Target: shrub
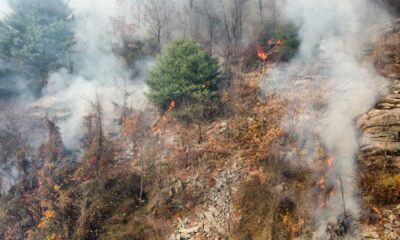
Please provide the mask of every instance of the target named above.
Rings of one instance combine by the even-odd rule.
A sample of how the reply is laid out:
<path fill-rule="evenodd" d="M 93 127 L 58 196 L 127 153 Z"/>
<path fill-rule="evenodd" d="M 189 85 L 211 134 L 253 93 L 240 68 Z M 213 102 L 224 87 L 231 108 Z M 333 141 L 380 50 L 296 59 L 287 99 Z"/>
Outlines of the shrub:
<path fill-rule="evenodd" d="M 290 23 L 281 26 L 277 28 L 275 34 L 277 39 L 283 40 L 284 44 L 281 50 L 280 55 L 280 59 L 283 61 L 287 61 L 291 59 L 298 51 L 299 45 L 300 47 L 300 42 L 298 38 L 298 30 L 297 28 L 294 24 Z"/>
<path fill-rule="evenodd" d="M 2 21 L 0 25 L 0 58 L 6 62 L 10 62 L 9 66 L 13 72 L 19 73 L 30 76 L 36 81 L 30 84 L 33 89 L 40 93 L 41 88 L 47 84 L 49 73 L 64 67 L 72 67 L 69 58 L 72 48 L 75 43 L 75 39 L 73 29 L 73 14 L 66 1 L 62 0 L 14 0 L 8 2 L 12 11 Z"/>
<path fill-rule="evenodd" d="M 216 59 L 203 49 L 194 41 L 190 39 L 175 40 L 163 55 L 159 57 L 156 66 L 150 73 L 147 82 L 150 89 L 147 95 L 150 100 L 163 112 L 169 108 L 171 101 L 175 101 L 177 108 L 191 105 L 195 103 L 200 103 L 211 96 L 216 89 L 216 81 L 218 77 L 219 64 Z"/>

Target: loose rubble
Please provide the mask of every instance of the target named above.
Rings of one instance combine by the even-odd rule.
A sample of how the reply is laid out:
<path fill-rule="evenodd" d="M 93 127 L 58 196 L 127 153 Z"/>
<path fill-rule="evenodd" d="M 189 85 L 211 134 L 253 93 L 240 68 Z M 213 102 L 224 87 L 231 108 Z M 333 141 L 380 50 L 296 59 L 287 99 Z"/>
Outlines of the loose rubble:
<path fill-rule="evenodd" d="M 229 236 L 229 226 L 232 210 L 231 195 L 236 189 L 235 185 L 240 179 L 243 174 L 239 169 L 229 171 L 221 171 L 218 176 L 214 177 L 215 184 L 207 194 L 209 199 L 204 204 L 194 211 L 192 215 L 184 219 L 179 219 L 177 226 L 175 231 L 169 239 L 172 240 L 188 240 L 209 239 L 213 239 L 217 240 L 226 238 L 221 236 Z"/>
<path fill-rule="evenodd" d="M 383 219 L 376 225 L 370 225 L 364 226 L 363 231 L 363 239 L 370 240 L 377 239 L 396 240 L 400 239 L 400 204 L 394 209 L 390 210 L 386 209 L 382 211 L 383 213 Z"/>
<path fill-rule="evenodd" d="M 400 239 L 400 209 L 398 191 L 394 182 L 400 173 L 400 53 L 399 49 L 400 43 L 400 19 L 392 22 L 385 27 L 377 38 L 372 51 L 372 55 L 376 69 L 384 76 L 388 79 L 388 92 L 378 100 L 375 107 L 362 116 L 357 120 L 357 124 L 362 133 L 360 140 L 360 154 L 359 158 L 361 178 L 363 185 L 363 194 L 364 204 L 368 207 L 371 202 L 383 202 L 378 218 L 371 223 L 364 225 L 362 233 L 363 239 L 376 239 L 395 240 Z M 394 186 L 390 187 L 391 193 L 388 189 L 384 189 L 385 184 L 380 184 L 385 180 Z M 382 201 L 382 195 L 389 199 Z"/>

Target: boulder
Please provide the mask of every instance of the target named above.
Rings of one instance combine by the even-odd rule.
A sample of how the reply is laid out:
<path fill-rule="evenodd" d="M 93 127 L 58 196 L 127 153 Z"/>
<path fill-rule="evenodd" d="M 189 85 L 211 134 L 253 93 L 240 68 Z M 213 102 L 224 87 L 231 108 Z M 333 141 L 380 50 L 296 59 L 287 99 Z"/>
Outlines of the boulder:
<path fill-rule="evenodd" d="M 360 143 L 360 150 L 359 163 L 361 172 L 364 200 L 367 205 L 371 202 L 380 202 L 387 207 L 390 200 L 392 204 L 398 204 L 397 200 L 398 199 L 395 180 L 400 173 L 400 20 L 396 20 L 388 24 L 376 41 L 372 51 L 373 59 L 375 66 L 379 73 L 388 79 L 388 92 L 378 100 L 374 108 L 369 111 L 358 118 L 356 124 L 361 133 L 359 141 Z M 379 227 L 371 226 L 365 226 L 362 233 L 364 239 L 400 239 L 399 232 L 399 214 L 396 209 L 392 210 L 386 209 L 382 211 L 384 217 L 375 224 Z M 380 201 L 383 195 L 386 197 L 385 201 Z"/>

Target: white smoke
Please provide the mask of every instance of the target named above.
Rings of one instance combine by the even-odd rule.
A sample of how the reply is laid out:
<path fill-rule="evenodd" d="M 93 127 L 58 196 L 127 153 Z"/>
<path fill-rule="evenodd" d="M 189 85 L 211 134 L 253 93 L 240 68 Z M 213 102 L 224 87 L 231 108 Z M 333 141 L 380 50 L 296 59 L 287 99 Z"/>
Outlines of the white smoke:
<path fill-rule="evenodd" d="M 7 0 L 0 0 L 0 19 L 1 19 L 10 12 L 10 9 L 8 5 Z"/>
<path fill-rule="evenodd" d="M 82 131 L 82 117 L 87 113 L 89 106 L 88 100 L 94 100 L 97 93 L 100 97 L 106 114 L 107 125 L 111 126 L 115 108 L 113 102 L 121 103 L 123 99 L 123 86 L 128 81 L 128 87 L 131 91 L 130 106 L 142 109 L 149 106 L 143 93 L 147 88 L 144 82 L 146 72 L 153 65 L 153 60 L 149 59 L 142 60 L 135 65 L 140 74 L 132 80 L 133 70 L 128 68 L 121 58 L 115 55 L 112 49 L 113 45 L 122 45 L 122 36 L 134 39 L 144 40 L 153 37 L 149 32 L 151 28 L 146 7 L 152 7 L 150 1 L 138 0 L 113 0 L 91 1 L 70 0 L 69 3 L 74 12 L 75 18 L 75 32 L 77 41 L 72 58 L 75 68 L 72 75 L 65 68 L 51 75 L 49 83 L 45 91 L 44 99 L 51 97 L 57 99 L 57 104 L 73 113 L 66 119 L 58 123 L 64 140 L 67 147 L 75 148 L 79 147 L 79 137 Z M 152 0 L 159 9 L 150 9 L 150 11 L 158 11 L 162 25 L 162 46 L 167 46 L 170 41 L 177 38 L 193 36 L 199 39 L 205 38 L 208 33 L 205 28 L 203 7 L 215 7 L 215 15 L 221 20 L 225 14 L 229 18 L 232 13 L 232 2 L 224 0 L 214 2 L 210 1 L 196 1 L 176 0 L 172 1 L 160 0 Z M 243 41 L 249 41 L 255 37 L 254 33 L 256 26 L 253 30 L 248 26 L 255 26 L 256 18 L 252 13 L 257 11 L 257 4 L 253 1 L 243 1 L 243 18 L 244 24 Z M 222 47 L 226 47 L 226 42 L 222 40 L 222 24 L 220 21 L 215 31 Z M 263 1 L 263 18 L 269 15 L 269 8 L 268 1 Z M 124 32 L 130 27 L 131 32 Z"/>
<path fill-rule="evenodd" d="M 130 95 L 128 106 L 143 109 L 148 106 L 144 93 L 146 91 L 145 74 L 153 63 L 153 59 L 144 59 L 135 64 L 134 68 L 127 66 L 123 59 L 114 53 L 112 47 L 122 43 L 121 35 L 112 23 L 112 19 L 124 19 L 128 21 L 127 9 L 116 1 L 83 1 L 71 0 L 69 3 L 75 14 L 75 34 L 77 41 L 71 57 L 74 64 L 74 70 L 71 74 L 67 69 L 63 69 L 51 75 L 43 99 L 56 98 L 56 105 L 71 113 L 66 119 L 58 122 L 66 146 L 72 148 L 79 148 L 79 140 L 82 134 L 83 117 L 88 111 L 90 106 L 89 101 L 94 102 L 97 94 L 99 96 L 105 112 L 106 128 L 112 129 L 117 126 L 113 120 L 117 118 L 115 104 L 122 105 L 125 89 Z"/>
<path fill-rule="evenodd" d="M 132 91 L 130 100 L 133 107 L 141 107 L 147 104 L 143 93 L 146 89 L 144 82 L 146 70 L 154 63 L 151 58 L 135 64 L 139 75 L 132 79 L 134 73 L 131 68 L 127 67 L 121 58 L 114 54 L 112 47 L 122 44 L 122 37 L 147 41 L 154 36 L 150 33 L 151 24 L 145 19 L 149 17 L 145 7 L 151 7 L 150 1 L 140 0 L 108 0 L 94 1 L 68 0 L 69 4 L 74 13 L 75 21 L 75 31 L 77 42 L 70 60 L 75 64 L 72 75 L 66 68 L 50 75 L 49 83 L 44 92 L 45 94 L 39 103 L 45 103 L 54 102 L 53 107 L 70 111 L 72 115 L 66 120 L 58 122 L 66 145 L 73 148 L 78 147 L 82 124 L 82 116 L 87 112 L 89 105 L 87 100 L 93 100 L 98 92 L 110 121 L 114 108 L 112 102 L 121 102 L 123 95 L 121 88 L 128 82 L 128 87 Z M 224 16 L 232 22 L 232 1 L 224 0 L 213 1 L 209 0 L 175 0 L 171 1 L 161 0 L 152 0 L 159 9 L 160 18 L 162 22 L 161 41 L 163 50 L 171 40 L 184 37 L 194 37 L 200 41 L 208 38 L 205 10 L 211 8 L 217 18 L 215 30 L 215 48 L 223 49 L 227 47 L 224 35 L 223 22 Z M 260 10 L 258 3 L 262 2 L 262 17 L 267 21 L 271 11 L 271 1 L 243 1 L 243 42 L 251 42 L 255 37 L 255 32 L 263 28 L 258 22 L 259 18 L 256 13 Z M 5 1 L 0 0 L 0 8 L 5 12 L 10 11 Z M 65 116 L 68 114 L 59 112 L 55 114 Z M 35 108 L 41 105 L 34 103 Z M 231 28 L 233 23 L 229 22 Z M 126 32 L 129 28 L 130 32 Z M 52 113 L 48 113 L 51 117 Z"/>
<path fill-rule="evenodd" d="M 364 61 L 363 57 L 372 37 L 374 27 L 389 20 L 388 15 L 371 1 L 361 0 L 342 1 L 332 0 L 300 0 L 296 1 L 287 1 L 283 9 L 283 13 L 287 19 L 299 25 L 299 36 L 301 43 L 298 55 L 289 65 L 284 68 L 278 67 L 272 74 L 273 79 L 269 86 L 279 86 L 288 79 L 293 78 L 293 69 L 298 70 L 300 65 L 302 69 L 314 69 L 318 65 L 323 65 L 323 70 L 319 70 L 318 74 L 324 74 L 323 79 L 313 79 L 314 84 L 330 86 L 330 90 L 327 101 L 327 105 L 322 114 L 324 119 L 310 119 L 312 123 L 320 130 L 319 137 L 326 148 L 335 158 L 335 178 L 330 180 L 335 186 L 338 179 L 342 178 L 347 213 L 351 213 L 356 219 L 359 215 L 359 205 L 357 181 L 357 166 L 355 158 L 359 148 L 356 136 L 357 131 L 354 125 L 355 118 L 372 107 L 381 91 L 385 85 L 385 81 L 375 72 L 371 64 Z M 326 210 L 322 213 L 316 213 L 315 219 L 318 223 L 318 230 L 314 237 L 318 239 L 327 239 L 326 232 L 328 221 L 333 218 L 337 218 L 343 211 L 343 205 L 341 197 L 341 189 L 339 188 L 326 205 Z M 311 106 L 307 106 L 311 116 L 317 116 L 321 114 Z M 306 133 L 304 142 L 313 142 L 314 138 Z"/>

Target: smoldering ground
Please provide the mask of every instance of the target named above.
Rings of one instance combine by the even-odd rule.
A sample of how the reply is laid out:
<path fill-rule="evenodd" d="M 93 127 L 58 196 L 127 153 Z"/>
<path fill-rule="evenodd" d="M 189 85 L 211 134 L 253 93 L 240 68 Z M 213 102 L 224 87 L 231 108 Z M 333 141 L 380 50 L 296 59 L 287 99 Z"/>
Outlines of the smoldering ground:
<path fill-rule="evenodd" d="M 314 153 L 318 151 L 314 143 L 316 134 L 326 149 L 335 159 L 334 165 L 335 177 L 329 180 L 335 185 L 340 178 L 343 185 L 343 192 L 347 212 L 358 218 L 360 209 L 356 157 L 358 151 L 357 130 L 354 125 L 355 118 L 372 107 L 385 86 L 385 80 L 376 73 L 371 63 L 365 61 L 363 57 L 374 32 L 374 27 L 388 21 L 390 17 L 386 11 L 372 1 L 357 0 L 353 1 L 334 1 L 302 0 L 300 1 L 288 1 L 283 7 L 282 11 L 285 17 L 298 24 L 301 43 L 298 55 L 288 64 L 284 66 L 278 66 L 273 71 L 270 77 L 265 79 L 262 85 L 267 92 L 272 88 L 285 94 L 284 89 L 296 87 L 293 81 L 297 78 L 302 79 L 308 74 L 312 76 L 307 80 L 317 86 L 328 86 L 329 90 L 324 97 L 325 105 L 323 109 L 317 109 L 312 105 L 305 104 L 304 119 L 300 124 L 307 129 L 318 129 L 318 131 L 304 131 L 302 142 L 309 142 L 305 146 L 308 152 Z M 314 236 L 318 239 L 326 239 L 326 231 L 328 222 L 343 214 L 343 206 L 340 189 L 328 200 L 325 211 L 316 211 L 314 218 L 318 225 L 318 229 Z M 290 161 L 298 161 L 298 159 L 290 159 Z"/>
<path fill-rule="evenodd" d="M 113 103 L 121 102 L 123 97 L 123 89 L 127 86 L 130 90 L 129 105 L 135 108 L 145 108 L 149 106 L 143 93 L 146 89 L 145 80 L 147 71 L 155 61 L 151 57 L 135 63 L 135 67 L 127 66 L 121 57 L 116 55 L 113 50 L 113 46 L 121 46 L 124 40 L 153 40 L 159 35 L 159 47 L 162 51 L 172 39 L 186 37 L 193 37 L 203 41 L 204 45 L 208 45 L 217 56 L 222 56 L 226 47 L 230 44 L 246 45 L 255 40 L 257 35 L 274 15 L 274 21 L 280 17 L 279 11 L 282 1 L 246 1 L 242 0 L 234 1 L 221 0 L 217 1 L 202 0 L 194 1 L 179 0 L 171 1 L 160 0 L 142 1 L 125 0 L 85 1 L 70 0 L 69 4 L 74 14 L 74 20 L 76 43 L 71 56 L 73 64 L 73 73 L 68 69 L 62 69 L 50 75 L 49 83 L 44 90 L 44 94 L 40 102 L 50 102 L 45 99 L 57 100 L 53 104 L 56 108 L 65 110 L 70 112 L 68 119 L 59 122 L 64 140 L 67 146 L 73 148 L 78 148 L 82 124 L 82 117 L 88 110 L 88 101 L 93 100 L 96 94 L 101 96 L 108 121 L 107 125 L 113 125 L 111 120 L 115 110 Z M 20 87 L 18 91 L 23 92 L 21 102 L 28 103 L 34 101 L 27 87 Z M 49 111 L 47 116 L 57 118 L 56 114 L 66 115 L 66 113 L 56 113 Z"/>

